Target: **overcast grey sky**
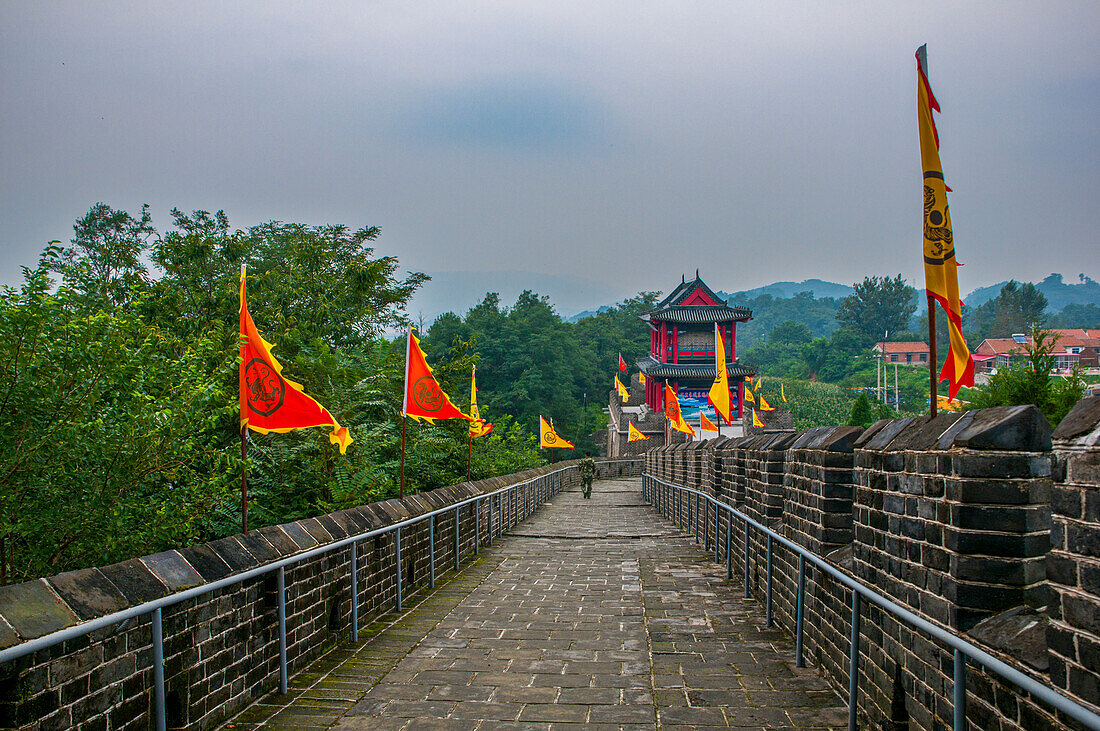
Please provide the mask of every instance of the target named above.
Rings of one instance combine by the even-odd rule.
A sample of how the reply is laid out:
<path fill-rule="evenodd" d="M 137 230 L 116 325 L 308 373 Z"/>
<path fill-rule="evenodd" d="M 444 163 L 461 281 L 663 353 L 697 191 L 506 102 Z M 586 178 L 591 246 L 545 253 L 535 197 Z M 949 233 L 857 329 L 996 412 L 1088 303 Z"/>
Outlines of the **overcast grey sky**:
<path fill-rule="evenodd" d="M 915 48 L 927 41 L 931 83 L 944 111 L 938 119 L 963 291 L 1007 278 L 1038 279 L 1051 272 L 1100 274 L 1096 231 L 1100 230 L 1100 2 L 755 2 L 653 2 L 3 3 L 0 38 L 0 283 L 14 283 L 49 239 L 71 239 L 73 222 L 98 200 L 134 212 L 147 201 L 161 231 L 169 226 L 169 208 L 225 210 L 236 228 L 271 220 L 381 226 L 378 252 L 398 255 L 403 268 L 432 272 L 506 270 L 583 278 L 619 297 L 622 292 L 669 288 L 698 266 L 713 287 L 732 290 L 813 277 L 849 283 L 869 274 L 898 273 L 921 287 L 921 183 L 915 110 Z"/>

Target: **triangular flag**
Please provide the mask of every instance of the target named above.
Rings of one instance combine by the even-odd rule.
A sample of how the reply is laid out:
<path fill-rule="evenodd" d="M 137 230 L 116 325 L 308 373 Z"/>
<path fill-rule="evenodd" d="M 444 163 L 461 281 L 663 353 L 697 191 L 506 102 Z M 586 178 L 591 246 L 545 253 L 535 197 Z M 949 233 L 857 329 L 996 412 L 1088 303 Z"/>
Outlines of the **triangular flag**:
<path fill-rule="evenodd" d="M 647 440 L 651 437 L 646 436 L 635 427 L 633 423 L 628 423 L 628 442 L 643 440 Z"/>
<path fill-rule="evenodd" d="M 974 361 L 964 339 L 961 328 L 961 303 L 958 290 L 957 264 L 945 181 L 939 154 L 939 139 L 932 111 L 939 111 L 939 106 L 932 92 L 927 78 L 926 47 L 922 45 L 916 52 L 918 75 L 918 123 L 923 179 L 924 222 L 923 255 L 927 293 L 930 300 L 938 301 L 948 317 L 949 350 L 938 380 L 949 380 L 949 397 L 954 398 L 961 386 L 974 386 Z"/>
<path fill-rule="evenodd" d="M 784 385 L 785 384 L 781 383 L 781 397 L 783 402 L 787 404 L 787 399 L 785 395 Z"/>
<path fill-rule="evenodd" d="M 344 454 L 348 445 L 353 441 L 347 429 L 339 425 L 327 410 L 304 392 L 302 386 L 285 378 L 282 374 L 282 366 L 271 352 L 273 346 L 260 336 L 247 308 L 246 297 L 246 270 L 242 265 L 240 284 L 240 335 L 242 342 L 240 349 L 239 381 L 240 421 L 242 429 L 247 428 L 260 433 L 282 433 L 315 426 L 331 426 L 330 442 L 339 445 L 340 453 Z"/>
<path fill-rule="evenodd" d="M 619 370 L 625 372 L 629 372 L 625 361 L 620 352 L 619 357 Z"/>
<path fill-rule="evenodd" d="M 744 385 L 744 400 L 748 403 L 756 404 L 756 402 L 751 389 L 751 381 L 747 380 Z"/>
<path fill-rule="evenodd" d="M 678 431 L 694 436 L 695 432 L 689 424 L 683 418 L 676 393 L 672 390 L 671 386 L 666 383 L 665 388 L 665 409 L 666 417 L 671 424 L 672 428 Z"/>
<path fill-rule="evenodd" d="M 767 402 L 762 393 L 757 397 L 759 402 L 759 406 L 762 411 L 771 411 L 776 409 L 772 406 Z"/>
<path fill-rule="evenodd" d="M 752 411 L 753 421 L 753 426 L 759 428 L 764 428 L 764 423 L 760 420 L 758 416 L 755 407 Z"/>
<path fill-rule="evenodd" d="M 618 394 L 621 398 L 623 403 L 627 403 L 629 399 L 629 392 L 616 375 L 614 379 L 615 388 Z"/>
<path fill-rule="evenodd" d="M 715 323 L 715 362 L 716 376 L 708 395 L 709 402 L 715 409 L 717 413 L 729 423 L 731 419 L 731 403 L 726 363 L 724 340 Z"/>
<path fill-rule="evenodd" d="M 471 380 L 470 415 L 472 422 L 469 427 L 469 437 L 476 438 L 492 433 L 493 425 L 483 420 L 480 416 L 476 395 L 477 394 L 476 381 L 476 366 L 472 367 Z"/>
<path fill-rule="evenodd" d="M 718 427 L 712 423 L 701 409 L 699 413 L 700 419 L 700 431 L 704 431 L 719 432 Z"/>
<path fill-rule="evenodd" d="M 441 388 L 435 378 L 416 337 L 410 328 L 408 335 L 404 399 L 402 409 L 402 414 L 416 418 L 425 418 L 430 421 L 436 419 L 471 419 L 471 417 L 461 412 Z"/>
<path fill-rule="evenodd" d="M 640 372 L 639 375 L 639 384 L 641 385 L 645 385 L 646 383 L 646 378 L 644 374 Z"/>
<path fill-rule="evenodd" d="M 557 435 L 551 423 L 547 421 L 544 417 L 540 416 L 540 448 L 575 448 L 573 444 L 563 439 Z"/>

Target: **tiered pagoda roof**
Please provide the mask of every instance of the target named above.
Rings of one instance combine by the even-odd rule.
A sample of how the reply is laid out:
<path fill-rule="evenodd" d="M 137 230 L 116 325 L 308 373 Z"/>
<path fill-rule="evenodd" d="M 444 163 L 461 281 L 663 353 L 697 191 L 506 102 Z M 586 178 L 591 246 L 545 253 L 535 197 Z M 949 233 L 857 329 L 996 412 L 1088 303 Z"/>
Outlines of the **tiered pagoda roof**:
<path fill-rule="evenodd" d="M 714 364 L 690 364 L 664 363 L 651 356 L 647 356 L 636 360 L 636 366 L 648 377 L 680 379 L 681 378 L 705 378 L 713 380 L 716 376 L 716 368 Z M 756 369 L 737 362 L 727 363 L 727 377 L 742 377 L 756 375 Z"/>

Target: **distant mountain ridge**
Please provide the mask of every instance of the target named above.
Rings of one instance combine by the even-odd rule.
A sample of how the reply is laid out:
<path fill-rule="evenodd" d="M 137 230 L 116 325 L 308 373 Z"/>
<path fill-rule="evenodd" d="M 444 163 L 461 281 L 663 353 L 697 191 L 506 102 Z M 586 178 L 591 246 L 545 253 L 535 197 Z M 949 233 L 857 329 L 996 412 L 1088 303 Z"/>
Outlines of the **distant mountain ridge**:
<path fill-rule="evenodd" d="M 1047 298 L 1048 304 L 1047 311 L 1054 313 L 1060 312 L 1068 305 L 1091 305 L 1100 306 L 1100 283 L 1085 274 L 1078 274 L 1079 284 L 1066 284 L 1061 274 L 1053 273 L 1034 285 Z M 1006 280 L 996 284 L 976 289 L 963 298 L 968 307 L 976 307 L 997 297 L 1001 289 L 1010 280 Z M 1026 283 L 1018 280 L 1021 284 Z"/>
<path fill-rule="evenodd" d="M 802 292 L 811 292 L 815 299 L 830 298 L 842 299 L 853 293 L 854 289 L 850 286 L 818 279 L 808 279 L 801 282 L 784 281 L 771 283 L 757 288 L 729 293 L 722 291 L 716 292 L 719 296 L 728 299 L 749 300 L 764 295 L 769 295 L 775 298 L 790 298 Z"/>

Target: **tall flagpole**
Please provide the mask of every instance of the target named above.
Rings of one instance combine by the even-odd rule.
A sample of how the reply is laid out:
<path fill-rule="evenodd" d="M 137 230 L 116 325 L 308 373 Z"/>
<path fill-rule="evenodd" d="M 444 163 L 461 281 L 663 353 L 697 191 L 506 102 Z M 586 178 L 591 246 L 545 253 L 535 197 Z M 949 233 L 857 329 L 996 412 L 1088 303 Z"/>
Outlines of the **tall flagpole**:
<path fill-rule="evenodd" d="M 929 359 L 930 393 L 930 415 L 934 418 L 937 414 L 937 376 L 936 372 L 937 360 L 936 326 L 935 305 L 935 301 L 931 293 L 927 294 L 928 309 L 930 358 Z"/>
<path fill-rule="evenodd" d="M 407 414 L 408 384 L 411 350 L 412 337 L 410 324 L 408 333 L 406 353 L 406 360 L 404 384 L 403 396 L 402 415 L 403 419 L 402 424 L 401 446 L 400 469 L 399 492 L 399 497 L 403 497 L 405 485 L 406 431 L 407 433 Z"/>
<path fill-rule="evenodd" d="M 246 466 L 247 454 L 247 426 L 241 425 L 240 435 L 241 447 L 241 502 L 242 524 L 242 534 L 248 534 L 248 519 L 247 508 L 248 504 L 247 489 L 247 470 Z"/>
<path fill-rule="evenodd" d="M 467 482 L 471 481 L 472 469 L 472 445 L 473 437 L 470 433 L 468 428 L 468 461 Z"/>

